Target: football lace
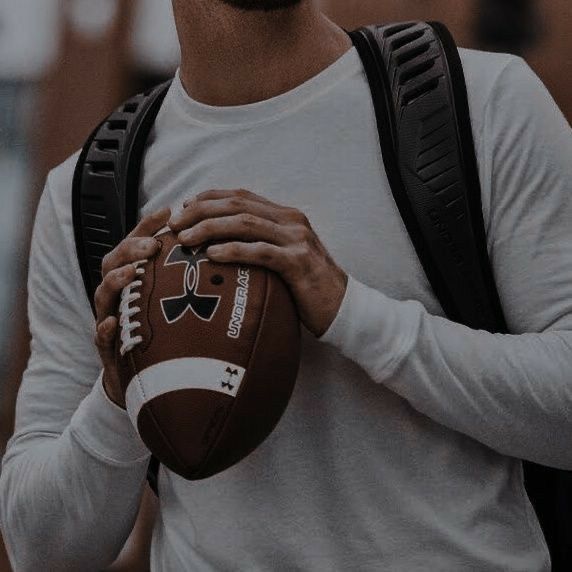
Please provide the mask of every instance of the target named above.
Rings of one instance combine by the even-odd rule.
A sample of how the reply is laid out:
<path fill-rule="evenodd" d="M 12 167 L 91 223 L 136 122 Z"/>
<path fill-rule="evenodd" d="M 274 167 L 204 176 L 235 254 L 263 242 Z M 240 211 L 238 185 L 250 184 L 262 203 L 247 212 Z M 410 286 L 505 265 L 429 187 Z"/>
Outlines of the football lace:
<path fill-rule="evenodd" d="M 122 290 L 119 308 L 119 324 L 121 329 L 120 340 L 121 338 L 120 354 L 123 356 L 144 340 L 141 335 L 134 335 L 137 328 L 141 327 L 141 323 L 133 318 L 142 310 L 139 306 L 133 305 L 134 302 L 141 298 L 141 294 L 135 290 L 142 286 L 142 280 L 136 279 Z M 148 260 L 141 260 L 134 263 L 137 276 L 142 276 L 145 272 L 143 266 Z"/>

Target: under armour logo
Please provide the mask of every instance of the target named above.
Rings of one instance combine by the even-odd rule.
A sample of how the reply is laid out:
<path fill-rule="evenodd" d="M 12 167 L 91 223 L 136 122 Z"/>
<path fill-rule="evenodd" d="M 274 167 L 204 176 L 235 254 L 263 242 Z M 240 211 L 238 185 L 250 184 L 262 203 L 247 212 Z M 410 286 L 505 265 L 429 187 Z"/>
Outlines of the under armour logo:
<path fill-rule="evenodd" d="M 233 369 L 229 367 L 226 368 L 226 373 L 228 374 L 228 378 L 226 382 L 221 382 L 221 387 L 226 388 L 230 391 L 234 390 L 234 385 L 232 385 L 233 377 L 239 375 L 239 373 L 237 369 Z"/>
<path fill-rule="evenodd" d="M 161 305 L 164 317 L 169 324 L 177 321 L 181 318 L 190 310 L 201 320 L 210 321 L 213 317 L 220 301 L 221 296 L 211 295 L 202 295 L 197 293 L 200 281 L 200 265 L 209 259 L 204 253 L 201 254 L 202 247 L 190 250 L 184 248 L 179 243 L 173 247 L 163 266 L 169 266 L 175 264 L 185 264 L 185 270 L 183 280 L 184 293 L 179 296 L 161 299 Z"/>

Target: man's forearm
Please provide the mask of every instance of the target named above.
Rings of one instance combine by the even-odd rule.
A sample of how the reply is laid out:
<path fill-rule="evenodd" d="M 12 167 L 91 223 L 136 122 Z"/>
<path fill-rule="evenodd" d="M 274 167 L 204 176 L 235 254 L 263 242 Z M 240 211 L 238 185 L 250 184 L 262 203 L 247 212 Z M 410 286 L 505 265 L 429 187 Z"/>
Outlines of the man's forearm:
<path fill-rule="evenodd" d="M 572 332 L 564 331 L 517 335 L 504 335 L 472 330 L 443 318 L 428 314 L 420 303 L 396 301 L 350 278 L 347 293 L 337 318 L 321 340 L 329 342 L 339 348 L 345 356 L 355 361 L 377 382 L 382 383 L 404 398 L 417 410 L 443 425 L 467 435 L 504 454 L 572 470 L 572 450 L 569 445 L 572 432 L 572 417 L 569 413 L 572 405 Z"/>
<path fill-rule="evenodd" d="M 127 414 L 108 401 L 99 379 L 93 390 L 81 404 L 63 435 L 51 435 L 37 431 L 16 435 L 10 445 L 3 462 L 0 491 L 2 526 L 9 556 L 16 571 L 34 571 L 44 569 L 75 571 L 101 570 L 116 558 L 135 522 L 144 483 L 149 454 L 130 425 Z"/>

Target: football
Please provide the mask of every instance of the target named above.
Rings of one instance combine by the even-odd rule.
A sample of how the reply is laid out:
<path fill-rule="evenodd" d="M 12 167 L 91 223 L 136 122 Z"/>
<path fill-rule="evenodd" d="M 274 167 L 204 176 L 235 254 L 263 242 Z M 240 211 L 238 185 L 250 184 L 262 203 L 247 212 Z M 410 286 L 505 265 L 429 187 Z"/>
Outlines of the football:
<path fill-rule="evenodd" d="M 212 476 L 234 465 L 260 445 L 276 426 L 288 403 L 295 384 L 300 358 L 300 326 L 295 304 L 287 287 L 279 275 L 261 267 L 216 263 L 207 259 L 205 246 L 191 249 L 182 246 L 170 230 L 156 236 L 161 250 L 152 260 L 137 262 L 137 279 L 123 290 L 119 309 L 120 334 L 116 350 L 121 386 L 130 418 L 146 446 L 164 465 L 186 479 L 195 480 Z"/>

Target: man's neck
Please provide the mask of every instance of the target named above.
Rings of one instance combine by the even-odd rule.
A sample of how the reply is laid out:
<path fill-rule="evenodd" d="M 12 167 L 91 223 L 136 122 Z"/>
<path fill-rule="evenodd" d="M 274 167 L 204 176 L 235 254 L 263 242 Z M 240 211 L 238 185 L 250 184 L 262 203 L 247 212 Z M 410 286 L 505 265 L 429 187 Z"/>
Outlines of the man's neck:
<path fill-rule="evenodd" d="M 271 98 L 294 88 L 317 74 L 343 55 L 353 45 L 346 33 L 322 15 L 310 0 L 305 1 L 293 8 L 268 12 L 251 12 L 241 11 L 214 0 L 175 0 L 174 5 L 182 56 L 180 74 L 185 91 L 195 100 L 213 106 L 243 105 Z"/>

